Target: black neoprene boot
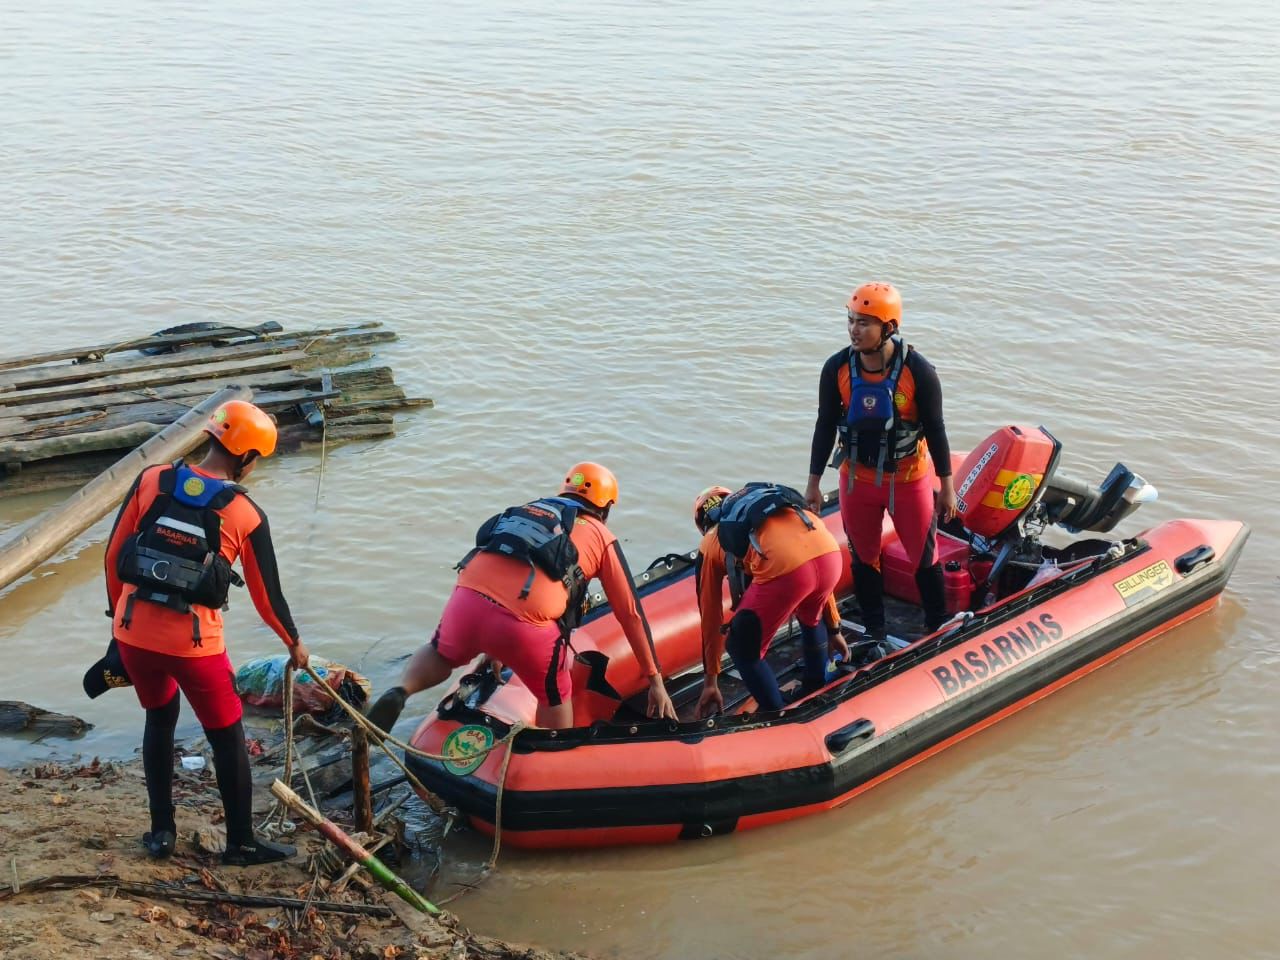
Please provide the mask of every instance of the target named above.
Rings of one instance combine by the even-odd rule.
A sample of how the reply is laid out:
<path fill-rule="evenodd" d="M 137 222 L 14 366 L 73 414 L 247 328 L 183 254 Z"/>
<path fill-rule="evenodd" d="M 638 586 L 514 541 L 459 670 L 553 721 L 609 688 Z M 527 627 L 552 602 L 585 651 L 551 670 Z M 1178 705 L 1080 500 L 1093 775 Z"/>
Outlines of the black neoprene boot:
<path fill-rule="evenodd" d="M 405 706 L 407 698 L 406 690 L 400 686 L 394 686 L 387 689 L 378 699 L 369 710 L 366 715 L 367 719 L 381 730 L 388 733 L 397 721 Z"/>
<path fill-rule="evenodd" d="M 213 730 L 204 729 L 213 753 L 215 772 L 224 808 L 227 840 L 222 862 L 227 865 L 248 866 L 269 863 L 286 859 L 296 854 L 296 848 L 259 839 L 254 834 L 252 824 L 252 784 L 242 722 L 238 720 L 230 726 Z"/>
<path fill-rule="evenodd" d="M 868 639 L 882 642 L 886 636 L 883 577 L 881 571 L 875 567 L 855 560 L 852 567 L 855 594 L 861 611 L 862 622 Z"/>
<path fill-rule="evenodd" d="M 251 866 L 283 861 L 296 855 L 296 848 L 290 845 L 271 842 L 254 836 L 246 843 L 238 843 L 234 844 L 229 841 L 221 859 L 223 864 L 233 866 Z"/>
<path fill-rule="evenodd" d="M 931 633 L 939 628 L 948 618 L 947 614 L 943 567 L 940 563 L 918 569 L 914 576 L 920 593 L 926 628 Z"/>
<path fill-rule="evenodd" d="M 179 694 L 175 692 L 171 700 L 162 707 L 147 710 L 143 741 L 143 763 L 151 825 L 151 829 L 143 835 L 142 842 L 152 859 L 165 859 L 172 855 L 176 841 L 175 809 L 172 800 L 172 789 L 174 750 L 174 734 L 180 710 Z"/>

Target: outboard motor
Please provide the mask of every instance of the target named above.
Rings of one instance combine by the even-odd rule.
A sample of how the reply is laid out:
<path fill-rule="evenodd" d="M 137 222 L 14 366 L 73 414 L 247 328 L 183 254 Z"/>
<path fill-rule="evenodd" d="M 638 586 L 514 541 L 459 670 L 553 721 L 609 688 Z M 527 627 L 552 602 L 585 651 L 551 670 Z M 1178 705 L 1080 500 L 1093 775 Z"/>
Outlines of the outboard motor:
<path fill-rule="evenodd" d="M 1030 511 L 1045 483 L 1055 469 L 1062 445 L 1045 428 L 1010 425 L 997 430 L 976 446 L 964 461 L 957 474 L 957 513 L 965 528 L 988 541 L 999 539 Z"/>
<path fill-rule="evenodd" d="M 1046 484 L 1039 502 L 1047 522 L 1062 526 L 1070 532 L 1075 533 L 1085 530 L 1100 532 L 1108 532 L 1141 505 L 1155 501 L 1159 497 L 1156 488 L 1122 464 L 1117 463 L 1099 487 L 1061 477 L 1056 477 Z"/>
<path fill-rule="evenodd" d="M 1158 499 L 1156 488 L 1118 462 L 1099 487 L 1055 475 L 1062 444 L 1043 427 L 1011 425 L 996 431 L 974 448 L 957 472 L 957 514 L 972 536 L 974 550 L 991 555 L 990 569 L 975 586 L 975 598 L 986 596 L 986 586 L 995 583 L 1012 559 L 1033 567 L 1041 562 L 1041 550 L 1038 535 L 1047 525 L 1056 524 L 1073 533 L 1084 531 L 1108 532 L 1141 505 Z"/>

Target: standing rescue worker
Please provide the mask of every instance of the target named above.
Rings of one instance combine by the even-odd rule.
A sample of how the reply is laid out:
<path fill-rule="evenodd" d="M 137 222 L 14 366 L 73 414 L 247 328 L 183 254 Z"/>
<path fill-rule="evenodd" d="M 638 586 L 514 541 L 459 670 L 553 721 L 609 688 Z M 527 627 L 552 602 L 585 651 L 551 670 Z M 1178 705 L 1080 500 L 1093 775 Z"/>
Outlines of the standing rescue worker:
<path fill-rule="evenodd" d="M 785 486 L 751 482 L 735 493 L 720 485 L 705 489 L 694 500 L 694 523 L 703 535 L 696 561 L 696 580 L 702 631 L 704 682 L 698 705 L 698 718 L 724 710 L 724 700 L 717 681 L 726 647 L 749 692 L 762 710 L 781 710 L 783 701 L 776 678 L 763 656 L 777 631 L 794 614 L 799 621 L 805 662 L 802 690 L 806 694 L 824 686 L 829 648 L 834 647 L 848 657 L 848 648 L 837 630 L 829 635 L 824 615 L 829 610 L 838 624 L 833 595 L 841 573 L 841 548 L 818 516 L 806 509 L 801 493 Z M 734 613 L 725 638 L 723 626 L 723 584 L 727 577 Z"/>
<path fill-rule="evenodd" d="M 134 482 L 116 518 L 105 556 L 106 583 L 118 651 L 146 715 L 142 755 L 152 827 L 142 840 L 152 858 L 167 858 L 173 851 L 177 834 L 172 789 L 175 732 L 182 690 L 199 719 L 209 743 L 225 814 L 227 841 L 222 863 L 243 866 L 274 862 L 294 855 L 294 847 L 256 838 L 252 826 L 251 782 L 241 709 L 224 643 L 222 614 L 231 585 L 246 585 L 261 618 L 284 640 L 295 668 L 306 667 L 308 656 L 281 590 L 267 518 L 239 484 L 277 445 L 276 425 L 264 411 L 245 401 L 229 401 L 215 411 L 203 429 L 212 437 L 207 455 L 197 467 L 176 464 L 145 468 Z M 231 567 L 240 559 L 244 581 Z"/>
<path fill-rule="evenodd" d="M 812 439 L 809 478 L 804 497 L 812 510 L 820 510 L 822 499 L 820 481 L 835 440 L 840 441 L 831 465 L 839 468 L 839 501 L 843 525 L 851 547 L 854 588 L 870 639 L 884 640 L 885 615 L 880 557 L 883 515 L 886 510 L 914 568 L 927 628 L 932 632 L 946 620 L 943 571 L 936 552 L 937 516 L 950 520 L 956 513 L 956 497 L 943 414 L 942 391 L 934 366 L 898 336 L 902 313 L 901 295 L 891 284 L 872 282 L 858 287 L 847 301 L 847 323 L 850 345 L 828 358 L 820 374 L 818 414 Z M 940 481 L 940 494 L 934 494 L 934 473 Z"/>
<path fill-rule="evenodd" d="M 407 697 L 445 681 L 453 671 L 482 653 L 510 667 L 537 699 L 536 725 L 562 729 L 573 725 L 568 637 L 582 616 L 589 581 L 597 577 L 649 683 L 648 715 L 677 719 L 657 663 L 650 629 L 636 596 L 633 580 L 618 540 L 605 526 L 618 494 L 617 478 L 599 463 L 582 462 L 569 469 L 559 495 L 511 508 L 489 519 L 477 532 L 475 548 L 458 564 L 459 576 L 432 639 L 412 656 L 398 685 L 387 689 L 369 711 L 368 717 L 380 730 L 389 731 L 404 708 Z"/>

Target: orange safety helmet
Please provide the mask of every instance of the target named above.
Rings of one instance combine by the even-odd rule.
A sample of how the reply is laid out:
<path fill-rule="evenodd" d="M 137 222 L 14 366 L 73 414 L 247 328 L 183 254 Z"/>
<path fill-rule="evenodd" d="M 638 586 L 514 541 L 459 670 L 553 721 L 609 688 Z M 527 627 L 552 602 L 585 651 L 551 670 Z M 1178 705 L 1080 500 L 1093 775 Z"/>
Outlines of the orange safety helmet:
<path fill-rule="evenodd" d="M 567 474 L 560 492 L 564 494 L 576 494 L 603 511 L 618 500 L 618 481 L 611 471 L 597 463 L 591 462 L 580 462 L 571 467 Z"/>
<path fill-rule="evenodd" d="M 877 282 L 870 282 L 862 285 L 853 292 L 847 302 L 847 310 L 850 317 L 860 314 L 876 318 L 885 324 L 892 323 L 896 327 L 900 325 L 902 312 L 902 303 L 899 291 L 892 284 Z"/>
<path fill-rule="evenodd" d="M 695 525 L 701 533 L 705 533 L 711 524 L 707 524 L 706 513 L 723 502 L 724 498 L 730 496 L 733 491 L 726 487 L 717 485 L 706 488 L 695 497 L 693 508 L 693 513 Z"/>
<path fill-rule="evenodd" d="M 238 457 L 252 452 L 263 457 L 269 456 L 274 452 L 277 442 L 277 426 L 265 411 L 249 402 L 241 400 L 231 400 L 218 407 L 204 426 L 204 431 L 212 436 L 227 450 Z"/>

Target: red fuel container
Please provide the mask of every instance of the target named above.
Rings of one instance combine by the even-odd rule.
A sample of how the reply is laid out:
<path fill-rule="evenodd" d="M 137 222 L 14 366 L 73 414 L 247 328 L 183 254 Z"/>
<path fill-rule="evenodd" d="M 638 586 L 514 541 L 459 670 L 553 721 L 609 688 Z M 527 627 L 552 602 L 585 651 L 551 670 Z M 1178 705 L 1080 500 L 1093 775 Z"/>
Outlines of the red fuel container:
<path fill-rule="evenodd" d="M 937 537 L 938 554 L 943 567 L 947 612 L 952 614 L 969 608 L 973 584 L 969 568 L 969 543 L 941 532 Z M 881 565 L 886 593 L 894 597 L 917 604 L 921 602 L 915 578 L 915 570 L 911 565 L 905 550 L 899 541 L 895 540 L 882 550 Z"/>

